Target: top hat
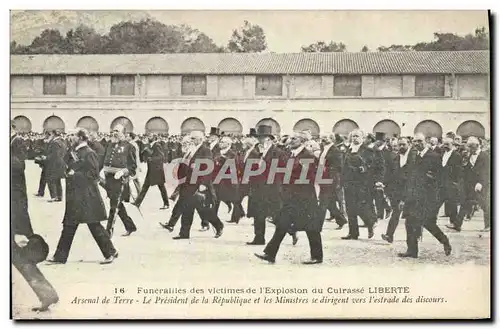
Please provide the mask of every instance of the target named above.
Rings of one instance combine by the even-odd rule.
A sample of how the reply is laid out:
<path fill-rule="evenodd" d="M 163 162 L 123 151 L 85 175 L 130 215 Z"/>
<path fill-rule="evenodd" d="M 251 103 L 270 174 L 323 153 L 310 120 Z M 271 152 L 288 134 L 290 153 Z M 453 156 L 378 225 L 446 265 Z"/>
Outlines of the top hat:
<path fill-rule="evenodd" d="M 25 258 L 32 262 L 36 264 L 46 260 L 49 253 L 49 247 L 45 241 L 41 236 L 35 234 L 30 236 L 28 242 L 26 246 L 22 248 Z"/>
<path fill-rule="evenodd" d="M 262 136 L 267 136 L 272 138 L 273 139 L 275 138 L 272 133 L 272 127 L 267 125 L 259 125 L 257 128 L 257 136 L 261 137 Z"/>
<path fill-rule="evenodd" d="M 220 129 L 215 127 L 211 127 L 210 132 L 209 136 L 210 135 L 213 135 L 218 136 L 220 133 Z"/>
<path fill-rule="evenodd" d="M 249 135 L 248 133 L 247 137 L 255 137 L 257 136 L 256 129 L 254 128 L 250 128 Z"/>
<path fill-rule="evenodd" d="M 385 139 L 385 133 L 381 132 L 376 132 L 375 135 L 375 140 L 378 141 L 384 141 Z"/>

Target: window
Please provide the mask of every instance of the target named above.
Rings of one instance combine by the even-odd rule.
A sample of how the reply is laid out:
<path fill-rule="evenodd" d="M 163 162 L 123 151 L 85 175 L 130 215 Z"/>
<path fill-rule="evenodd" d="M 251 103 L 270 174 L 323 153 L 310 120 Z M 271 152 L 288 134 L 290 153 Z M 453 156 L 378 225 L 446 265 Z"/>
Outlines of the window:
<path fill-rule="evenodd" d="M 443 97 L 445 94 L 445 77 L 442 75 L 421 75 L 415 77 L 415 96 L 423 96 L 432 97 L 430 96 Z"/>
<path fill-rule="evenodd" d="M 475 75 L 471 74 L 469 75 L 457 75 L 458 81 L 458 98 L 470 98 L 472 99 L 477 98 L 486 98 L 488 95 L 488 75 Z"/>
<path fill-rule="evenodd" d="M 46 95 L 65 95 L 66 93 L 66 76 L 61 76 L 55 75 L 53 76 L 44 76 L 43 81 L 43 94 Z"/>
<path fill-rule="evenodd" d="M 123 75 L 119 76 L 111 76 L 111 95 L 135 95 L 135 76 L 127 75 Z"/>
<path fill-rule="evenodd" d="M 355 75 L 350 76 L 346 75 L 344 76 L 334 76 L 334 96 L 354 96 L 358 97 L 361 96 L 361 76 Z"/>
<path fill-rule="evenodd" d="M 270 76 L 256 76 L 256 95 L 261 96 L 282 96 L 282 76 L 268 75 Z"/>
<path fill-rule="evenodd" d="M 192 75 L 188 76 L 182 76 L 182 83 L 181 94 L 184 95 L 190 96 L 197 95 L 205 95 L 207 94 L 206 81 L 206 76 L 199 76 Z"/>

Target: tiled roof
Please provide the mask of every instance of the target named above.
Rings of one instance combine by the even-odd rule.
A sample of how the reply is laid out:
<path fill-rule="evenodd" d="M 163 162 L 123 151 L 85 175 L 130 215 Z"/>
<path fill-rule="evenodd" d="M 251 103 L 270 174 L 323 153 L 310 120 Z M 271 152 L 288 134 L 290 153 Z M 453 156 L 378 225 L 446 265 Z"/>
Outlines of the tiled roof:
<path fill-rule="evenodd" d="M 489 51 L 450 51 L 416 52 L 378 52 L 356 53 L 234 53 L 158 54 L 116 55 L 11 55 L 11 74 L 201 74 L 407 74 L 430 73 L 489 73 Z"/>

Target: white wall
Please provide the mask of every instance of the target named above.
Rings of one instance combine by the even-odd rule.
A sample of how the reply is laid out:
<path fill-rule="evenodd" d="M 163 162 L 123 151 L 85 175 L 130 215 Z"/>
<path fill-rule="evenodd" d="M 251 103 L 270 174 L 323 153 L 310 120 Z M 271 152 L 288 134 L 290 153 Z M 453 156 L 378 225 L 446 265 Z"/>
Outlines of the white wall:
<path fill-rule="evenodd" d="M 482 98 L 487 97 L 488 93 L 488 81 L 486 75 L 458 75 L 458 98 Z"/>

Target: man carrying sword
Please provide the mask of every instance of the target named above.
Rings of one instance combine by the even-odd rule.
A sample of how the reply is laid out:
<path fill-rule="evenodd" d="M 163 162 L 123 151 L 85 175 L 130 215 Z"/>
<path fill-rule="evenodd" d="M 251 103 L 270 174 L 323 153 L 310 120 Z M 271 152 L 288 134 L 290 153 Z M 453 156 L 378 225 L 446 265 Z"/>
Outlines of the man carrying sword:
<path fill-rule="evenodd" d="M 106 230 L 112 235 L 114 227 L 114 222 L 117 213 L 125 226 L 126 232 L 123 236 L 128 236 L 137 230 L 133 221 L 128 215 L 122 201 L 129 202 L 130 198 L 130 188 L 128 182 L 129 176 L 135 176 L 137 167 L 136 156 L 134 146 L 125 140 L 125 127 L 119 124 L 112 128 L 110 143 L 107 145 L 104 162 L 104 167 L 100 174 L 101 178 L 104 178 L 106 191 L 110 200 L 110 211 Z"/>

